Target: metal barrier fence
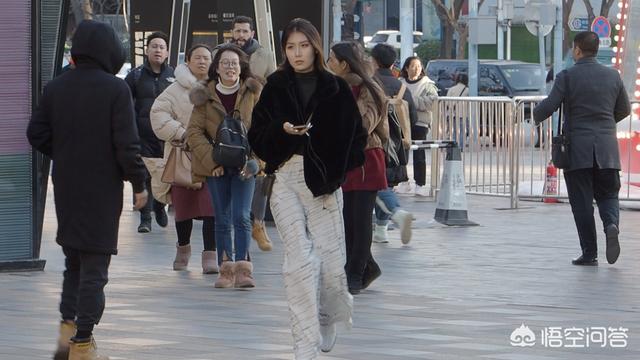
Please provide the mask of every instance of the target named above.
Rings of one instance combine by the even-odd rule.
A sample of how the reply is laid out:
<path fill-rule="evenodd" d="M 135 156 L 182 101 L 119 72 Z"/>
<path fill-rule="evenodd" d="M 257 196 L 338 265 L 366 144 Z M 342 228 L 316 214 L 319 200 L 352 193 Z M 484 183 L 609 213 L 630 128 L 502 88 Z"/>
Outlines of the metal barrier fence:
<path fill-rule="evenodd" d="M 534 126 L 533 117 L 533 108 L 546 97 L 543 96 L 510 98 L 506 97 L 440 97 L 434 106 L 431 136 L 434 139 L 456 141 L 460 146 L 462 154 L 465 183 L 467 193 L 508 197 L 510 201 L 510 208 L 518 208 L 520 198 L 566 197 L 563 181 L 559 181 L 556 194 L 543 195 L 543 190 L 547 166 L 550 160 L 551 142 L 557 123 L 557 117 L 549 118 L 539 126 Z M 619 126 L 629 130 L 618 132 L 618 138 L 628 141 L 626 146 L 621 146 L 622 177 L 624 187 L 620 194 L 621 200 L 640 200 L 640 190 L 634 194 L 631 183 L 640 183 L 640 162 L 633 156 L 635 152 L 640 152 L 640 121 L 637 115 L 632 112 L 632 116 Z M 440 165 L 444 159 L 438 151 L 431 151 L 431 191 L 438 189 L 441 175 Z M 633 109 L 640 108 L 640 102 L 633 101 Z M 634 176 L 633 171 L 639 174 Z"/>

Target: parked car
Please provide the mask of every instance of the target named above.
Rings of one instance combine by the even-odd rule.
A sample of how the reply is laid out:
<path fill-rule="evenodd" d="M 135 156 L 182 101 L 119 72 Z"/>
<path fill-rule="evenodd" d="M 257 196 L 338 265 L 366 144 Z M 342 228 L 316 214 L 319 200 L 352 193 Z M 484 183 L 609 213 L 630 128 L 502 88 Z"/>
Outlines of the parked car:
<path fill-rule="evenodd" d="M 401 45 L 401 35 L 400 31 L 396 30 L 378 30 L 373 36 L 370 41 L 365 43 L 365 48 L 372 49 L 376 45 L 380 43 L 385 43 L 392 46 L 396 49 L 400 49 Z M 413 48 L 415 48 L 421 44 L 422 42 L 423 33 L 418 31 L 413 31 Z"/>
<path fill-rule="evenodd" d="M 545 76 L 538 64 L 505 60 L 480 60 L 478 70 L 479 75 L 478 96 L 527 96 L 544 94 L 540 88 Z M 449 88 L 455 84 L 455 75 L 459 73 L 468 73 L 468 60 L 430 60 L 427 65 L 425 70 L 428 76 L 438 85 L 439 95 L 444 96 Z"/>

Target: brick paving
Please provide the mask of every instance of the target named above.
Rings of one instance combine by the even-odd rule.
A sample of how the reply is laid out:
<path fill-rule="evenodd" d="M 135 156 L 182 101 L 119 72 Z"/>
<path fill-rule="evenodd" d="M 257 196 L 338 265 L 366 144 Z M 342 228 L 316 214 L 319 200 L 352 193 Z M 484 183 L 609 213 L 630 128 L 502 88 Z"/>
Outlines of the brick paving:
<path fill-rule="evenodd" d="M 320 357 L 327 360 L 392 360 L 443 359 L 562 360 L 640 359 L 640 241 L 640 211 L 621 212 L 621 258 L 613 267 L 605 263 L 603 239 L 600 243 L 600 267 L 574 267 L 569 260 L 578 254 L 578 240 L 568 205 L 523 202 L 520 210 L 498 210 L 508 206 L 508 199 L 476 196 L 468 197 L 471 219 L 482 226 L 465 228 L 447 227 L 432 223 L 435 203 L 428 199 L 402 196 L 402 203 L 416 215 L 413 241 L 407 246 L 401 246 L 398 230 L 390 231 L 390 244 L 374 244 L 373 251 L 384 273 L 369 289 L 355 298 L 354 328 L 349 332 L 340 332 L 334 351 Z M 202 249 L 199 223 L 194 227 L 193 254 L 189 271 L 175 272 L 171 270 L 176 232 L 171 223 L 165 230 L 155 226 L 150 234 L 137 234 L 137 214 L 127 209 L 123 213 L 120 234 L 120 254 L 113 259 L 107 293 L 107 307 L 102 322 L 94 331 L 101 351 L 117 360 L 292 359 L 292 342 L 281 273 L 282 245 L 273 226 L 267 228 L 274 242 L 274 252 L 262 253 L 252 244 L 257 288 L 247 291 L 213 289 L 214 275 L 201 275 L 199 254 Z M 50 190 L 45 223 L 41 257 L 48 261 L 44 272 L 0 274 L 0 360 L 51 359 L 57 335 L 58 307 L 63 257 L 54 240 L 56 224 Z M 590 328 L 595 343 L 586 348 L 584 334 L 572 343 L 567 333 L 549 344 L 562 347 L 543 346 L 542 329 L 555 327 L 561 330 Z M 596 327 L 628 328 L 625 348 L 614 348 L 608 338 L 601 347 Z M 515 347 L 510 344 L 510 334 L 523 323 L 537 335 L 534 347 Z"/>

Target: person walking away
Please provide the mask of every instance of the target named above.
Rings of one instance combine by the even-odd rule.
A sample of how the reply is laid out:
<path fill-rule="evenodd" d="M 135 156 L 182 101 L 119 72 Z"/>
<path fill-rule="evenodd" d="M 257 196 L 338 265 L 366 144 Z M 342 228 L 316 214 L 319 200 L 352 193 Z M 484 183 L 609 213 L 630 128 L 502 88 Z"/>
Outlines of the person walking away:
<path fill-rule="evenodd" d="M 109 357 L 98 354 L 93 335 L 94 326 L 99 323 L 105 307 L 104 288 L 108 281 L 108 270 L 112 255 L 117 255 L 119 221 L 123 203 L 123 181 L 129 181 L 134 188 L 135 208 L 142 208 L 148 199 L 145 184 L 145 167 L 139 154 L 140 147 L 129 90 L 125 82 L 115 76 L 125 61 L 126 54 L 113 28 L 107 24 L 85 20 L 79 24 L 73 37 L 71 52 L 76 68 L 57 77 L 45 86 L 41 100 L 28 126 L 27 136 L 32 147 L 53 159 L 52 178 L 58 227 L 56 240 L 65 255 L 65 265 L 60 306 L 62 319 L 55 359 L 88 360 L 103 360 Z"/>
<path fill-rule="evenodd" d="M 433 107 L 438 98 L 438 89 L 435 83 L 429 77 L 425 75 L 422 63 L 419 57 L 413 56 L 406 59 L 401 70 L 400 79 L 406 85 L 412 96 L 417 112 L 417 120 L 411 130 L 412 140 L 426 140 L 431 128 Z M 426 153 L 425 149 L 413 150 L 413 171 L 415 183 L 415 195 L 422 196 L 429 196 L 429 191 L 426 185 Z"/>
<path fill-rule="evenodd" d="M 257 77 L 263 84 L 268 76 L 275 71 L 274 55 L 270 51 L 259 44 L 255 38 L 255 31 L 253 19 L 246 16 L 237 16 L 232 23 L 232 30 L 233 42 L 241 48 L 249 57 L 250 69 L 253 75 Z M 264 191 L 264 187 L 265 177 L 263 173 L 259 173 L 255 179 L 255 188 L 251 206 L 252 222 L 252 236 L 255 240 L 259 248 L 263 251 L 268 251 L 272 250 L 272 243 L 267 233 L 264 221 L 268 199 Z"/>
<path fill-rule="evenodd" d="M 150 110 L 155 100 L 174 80 L 174 69 L 166 63 L 168 55 L 168 36 L 161 32 L 153 32 L 147 37 L 144 63 L 129 72 L 125 79 L 130 88 L 135 104 L 136 122 L 141 141 L 142 149 L 141 154 L 145 161 L 148 171 L 146 185 L 151 199 L 145 208 L 140 209 L 140 224 L 138 228 L 138 233 L 147 233 L 151 231 L 151 212 L 154 212 L 156 221 L 160 227 L 166 227 L 168 223 L 165 204 L 157 200 L 169 191 L 169 186 L 156 180 L 154 184 L 161 185 L 156 189 L 152 189 L 152 178 L 159 178 L 162 174 L 161 167 L 157 162 L 162 162 L 163 154 L 163 144 L 156 136 L 150 123 Z"/>
<path fill-rule="evenodd" d="M 206 86 L 197 86 L 190 92 L 194 108 L 187 130 L 186 138 L 193 155 L 192 162 L 193 181 L 206 181 L 211 195 L 216 216 L 215 227 L 218 262 L 221 266 L 218 278 L 215 283 L 215 288 L 254 288 L 255 284 L 249 252 L 251 235 L 250 206 L 255 184 L 255 176 L 259 170 L 258 161 L 251 156 L 242 168 L 223 166 L 215 162 L 212 156 L 213 147 L 218 141 L 218 132 L 226 116 L 234 116 L 238 112 L 240 117 L 232 120 L 239 121 L 246 130 L 250 127 L 253 108 L 258 100 L 262 86 L 251 74 L 246 56 L 235 44 L 225 44 L 216 52 L 209 70 L 209 79 Z M 233 242 L 231 233 L 233 225 Z"/>
<path fill-rule="evenodd" d="M 371 253 L 372 233 L 372 219 L 377 191 L 387 189 L 384 144 L 388 141 L 389 133 L 384 92 L 371 76 L 371 69 L 364 57 L 364 52 L 356 42 L 340 42 L 332 46 L 327 64 L 332 72 L 346 81 L 350 86 L 362 118 L 362 123 L 368 135 L 365 150 L 365 161 L 362 167 L 356 168 L 347 173 L 346 181 L 342 185 L 344 200 L 343 216 L 344 216 L 347 257 L 346 269 L 349 290 L 351 294 L 357 294 L 363 289 L 368 266 L 375 268 L 378 276 L 381 272 Z"/>
<path fill-rule="evenodd" d="M 186 63 L 178 66 L 175 71 L 176 81 L 157 97 L 151 109 L 150 116 L 151 124 L 157 137 L 165 143 L 164 156 L 165 162 L 173 146 L 185 148 L 185 134 L 193 109 L 193 105 L 189 98 L 190 91 L 200 82 L 207 80 L 209 68 L 212 62 L 211 50 L 207 45 L 195 44 L 185 54 Z M 172 268 L 177 271 L 186 270 L 191 254 L 191 235 L 194 219 L 202 220 L 203 251 L 201 255 L 202 270 L 204 274 L 218 273 L 218 263 L 217 258 L 214 226 L 215 222 L 211 196 L 207 186 L 199 183 L 190 188 L 176 185 L 172 185 L 169 193 L 171 202 L 175 210 L 175 225 L 177 237 L 176 253 Z"/>
<path fill-rule="evenodd" d="M 319 351 L 329 352 L 336 342 L 336 324 L 344 324 L 350 328 L 353 299 L 348 290 L 344 267 L 346 259 L 342 193 L 340 189 L 348 171 L 364 165 L 364 149 L 367 138 L 356 102 L 347 83 L 326 70 L 321 39 L 317 30 L 308 20 L 296 18 L 285 27 L 281 40 L 284 61 L 280 68 L 268 78 L 260 99 L 254 110 L 252 126 L 249 131 L 249 141 L 257 156 L 266 162 L 265 173 L 276 175 L 271 196 L 271 208 L 277 228 L 284 245 L 283 273 L 294 343 L 295 360 L 317 360 Z"/>
<path fill-rule="evenodd" d="M 401 208 L 397 195 L 393 190 L 394 187 L 399 187 L 401 183 L 408 181 L 406 165 L 400 164 L 396 166 L 388 166 L 386 172 L 388 188 L 378 191 L 376 198 L 376 205 L 375 209 L 376 221 L 373 241 L 381 243 L 388 242 L 387 230 L 389 219 L 398 225 L 401 235 L 401 242 L 406 245 L 410 242 L 412 235 L 412 228 L 413 214 Z M 375 76 L 382 85 L 387 98 L 398 95 L 402 87 L 402 82 L 393 76 L 389 68 L 395 63 L 396 53 L 392 47 L 385 44 L 378 44 L 372 49 L 371 56 L 377 69 Z M 403 95 L 403 99 L 409 104 L 409 124 L 400 124 L 403 131 L 402 145 L 408 150 L 411 144 L 411 124 L 417 123 L 417 114 L 411 93 L 407 90 Z"/>
<path fill-rule="evenodd" d="M 548 118 L 564 103 L 564 114 L 563 133 L 568 134 L 570 166 L 564 170 L 564 177 L 582 251 L 581 255 L 571 262 L 575 265 L 598 265 L 597 235 L 594 216 L 593 200 L 595 199 L 603 225 L 606 241 L 606 255 L 608 263 L 612 264 L 616 262 L 620 253 L 619 238 L 619 219 L 620 159 L 616 134 L 616 124 L 630 114 L 630 105 L 624 85 L 617 71 L 599 64 L 595 57 L 598 51 L 599 39 L 596 33 L 589 31 L 583 31 L 574 36 L 572 54 L 576 62 L 574 66 L 557 74 L 552 90 L 548 97 L 533 109 L 534 120 L 537 124 Z"/>

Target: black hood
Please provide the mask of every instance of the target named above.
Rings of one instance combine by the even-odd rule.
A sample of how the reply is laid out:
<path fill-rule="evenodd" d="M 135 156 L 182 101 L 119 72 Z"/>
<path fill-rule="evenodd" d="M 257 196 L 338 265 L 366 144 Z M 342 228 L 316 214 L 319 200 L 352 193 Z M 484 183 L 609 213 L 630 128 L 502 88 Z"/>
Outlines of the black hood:
<path fill-rule="evenodd" d="M 90 20 L 83 20 L 78 26 L 72 39 L 72 43 L 71 54 L 73 58 L 81 63 L 88 62 L 94 63 L 102 68 L 106 71 L 112 74 L 117 74 L 123 65 L 126 58 L 126 53 L 114 29 L 108 24 Z"/>

